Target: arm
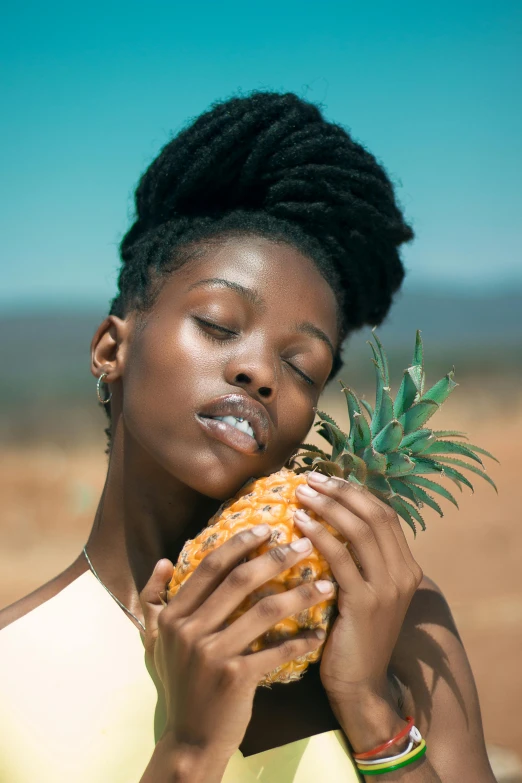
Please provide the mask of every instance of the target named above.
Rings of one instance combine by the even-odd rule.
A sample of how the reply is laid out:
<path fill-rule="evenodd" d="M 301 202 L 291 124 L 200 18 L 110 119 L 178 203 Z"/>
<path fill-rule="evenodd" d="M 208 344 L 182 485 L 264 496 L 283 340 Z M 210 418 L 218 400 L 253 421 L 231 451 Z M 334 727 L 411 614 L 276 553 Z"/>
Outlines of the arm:
<path fill-rule="evenodd" d="M 229 759 L 225 757 L 218 758 L 216 755 L 193 748 L 177 746 L 170 736 L 164 735 L 157 744 L 150 761 L 139 783 L 221 783 Z"/>
<path fill-rule="evenodd" d="M 423 575 L 411 552 L 396 514 L 390 507 L 362 487 L 349 482 L 310 473 L 307 487 L 301 485 L 296 491 L 300 501 L 333 526 L 353 548 L 358 560 L 357 565 L 342 543 L 322 525 L 300 510 L 295 511 L 295 520 L 329 563 L 338 586 L 338 613 L 322 653 L 320 675 L 329 701 L 355 753 L 365 752 L 396 736 L 406 724 L 402 716 L 410 714 L 427 742 L 427 756 L 403 768 L 377 775 L 382 782 L 403 780 L 409 783 L 463 783 L 493 783 L 494 779 L 486 754 L 477 695 L 470 667 L 447 604 L 438 588 Z M 403 710 L 393 698 L 387 678 L 391 670 L 406 687 Z M 394 745 L 390 756 L 400 753 L 404 746 Z"/>
<path fill-rule="evenodd" d="M 416 725 L 427 742 L 427 753 L 424 759 L 400 770 L 377 776 L 362 776 L 366 781 L 378 780 L 383 782 L 402 781 L 406 783 L 461 783 L 468 780 L 477 783 L 495 783 L 485 746 L 478 697 L 471 669 L 447 602 L 438 587 L 425 576 L 409 606 L 399 638 L 393 652 L 390 667 L 402 684 L 401 714 L 414 716 Z M 396 696 L 388 689 L 379 699 L 373 693 L 353 706 L 346 705 L 340 722 L 355 751 L 361 752 L 377 745 L 396 734 L 404 726 Z"/>

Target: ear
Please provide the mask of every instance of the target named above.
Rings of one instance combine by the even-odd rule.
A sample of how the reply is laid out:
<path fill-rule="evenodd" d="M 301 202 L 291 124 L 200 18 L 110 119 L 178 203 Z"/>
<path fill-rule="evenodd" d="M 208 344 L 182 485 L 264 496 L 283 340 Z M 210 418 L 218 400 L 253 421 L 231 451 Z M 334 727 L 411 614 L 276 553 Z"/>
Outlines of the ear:
<path fill-rule="evenodd" d="M 91 342 L 91 372 L 97 379 L 103 373 L 107 374 L 105 383 L 111 383 L 122 377 L 125 364 L 125 360 L 131 331 L 131 324 L 129 319 L 124 320 L 110 314 L 98 327 Z"/>

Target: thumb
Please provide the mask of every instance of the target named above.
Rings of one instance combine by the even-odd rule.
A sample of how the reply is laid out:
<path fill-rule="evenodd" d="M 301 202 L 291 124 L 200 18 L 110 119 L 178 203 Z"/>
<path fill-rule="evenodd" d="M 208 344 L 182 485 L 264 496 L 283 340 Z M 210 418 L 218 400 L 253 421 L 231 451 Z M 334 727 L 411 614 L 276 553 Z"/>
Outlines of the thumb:
<path fill-rule="evenodd" d="M 163 609 L 165 604 L 164 595 L 166 586 L 172 577 L 174 569 L 173 563 L 167 559 L 162 559 L 157 562 L 150 578 L 141 592 L 139 596 L 144 618 L 146 631 L 145 634 L 145 648 L 149 653 L 153 649 L 158 632 L 158 616 Z"/>

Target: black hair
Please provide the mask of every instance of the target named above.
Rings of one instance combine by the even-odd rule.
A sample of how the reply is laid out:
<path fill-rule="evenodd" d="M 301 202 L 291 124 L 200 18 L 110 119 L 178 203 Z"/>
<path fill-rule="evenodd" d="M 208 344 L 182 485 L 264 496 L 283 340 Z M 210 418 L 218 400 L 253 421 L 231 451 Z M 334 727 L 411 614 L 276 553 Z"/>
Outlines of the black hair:
<path fill-rule="evenodd" d="M 393 186 L 383 166 L 342 127 L 324 119 L 319 107 L 290 93 L 260 91 L 216 103 L 168 142 L 142 176 L 135 193 L 136 219 L 120 245 L 122 264 L 118 280 L 119 292 L 111 304 L 110 313 L 123 317 L 131 310 L 149 310 L 165 276 L 185 262 L 195 244 L 236 235 L 254 234 L 293 245 L 313 261 L 336 295 L 340 318 L 340 340 L 363 325 L 378 326 L 385 317 L 405 274 L 398 247 L 413 238 L 413 230 L 405 221 L 395 197 Z M 331 374 L 341 367 L 340 348 Z"/>

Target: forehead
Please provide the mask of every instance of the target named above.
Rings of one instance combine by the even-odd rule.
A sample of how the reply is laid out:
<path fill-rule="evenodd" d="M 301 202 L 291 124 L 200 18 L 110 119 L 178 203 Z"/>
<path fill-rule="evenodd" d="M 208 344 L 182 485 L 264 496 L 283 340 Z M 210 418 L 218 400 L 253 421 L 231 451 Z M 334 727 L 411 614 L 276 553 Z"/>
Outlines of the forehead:
<path fill-rule="evenodd" d="M 338 329 L 338 318 L 337 303 L 333 290 L 312 261 L 291 245 L 256 236 L 220 239 L 214 242 L 206 242 L 198 247 L 191 260 L 175 273 L 178 286 L 185 291 L 197 282 L 210 278 L 224 278 L 254 290 L 267 308 L 273 312 L 278 310 L 294 319 L 298 314 L 299 320 L 313 320 L 330 335 L 333 343 L 337 343 Z"/>

